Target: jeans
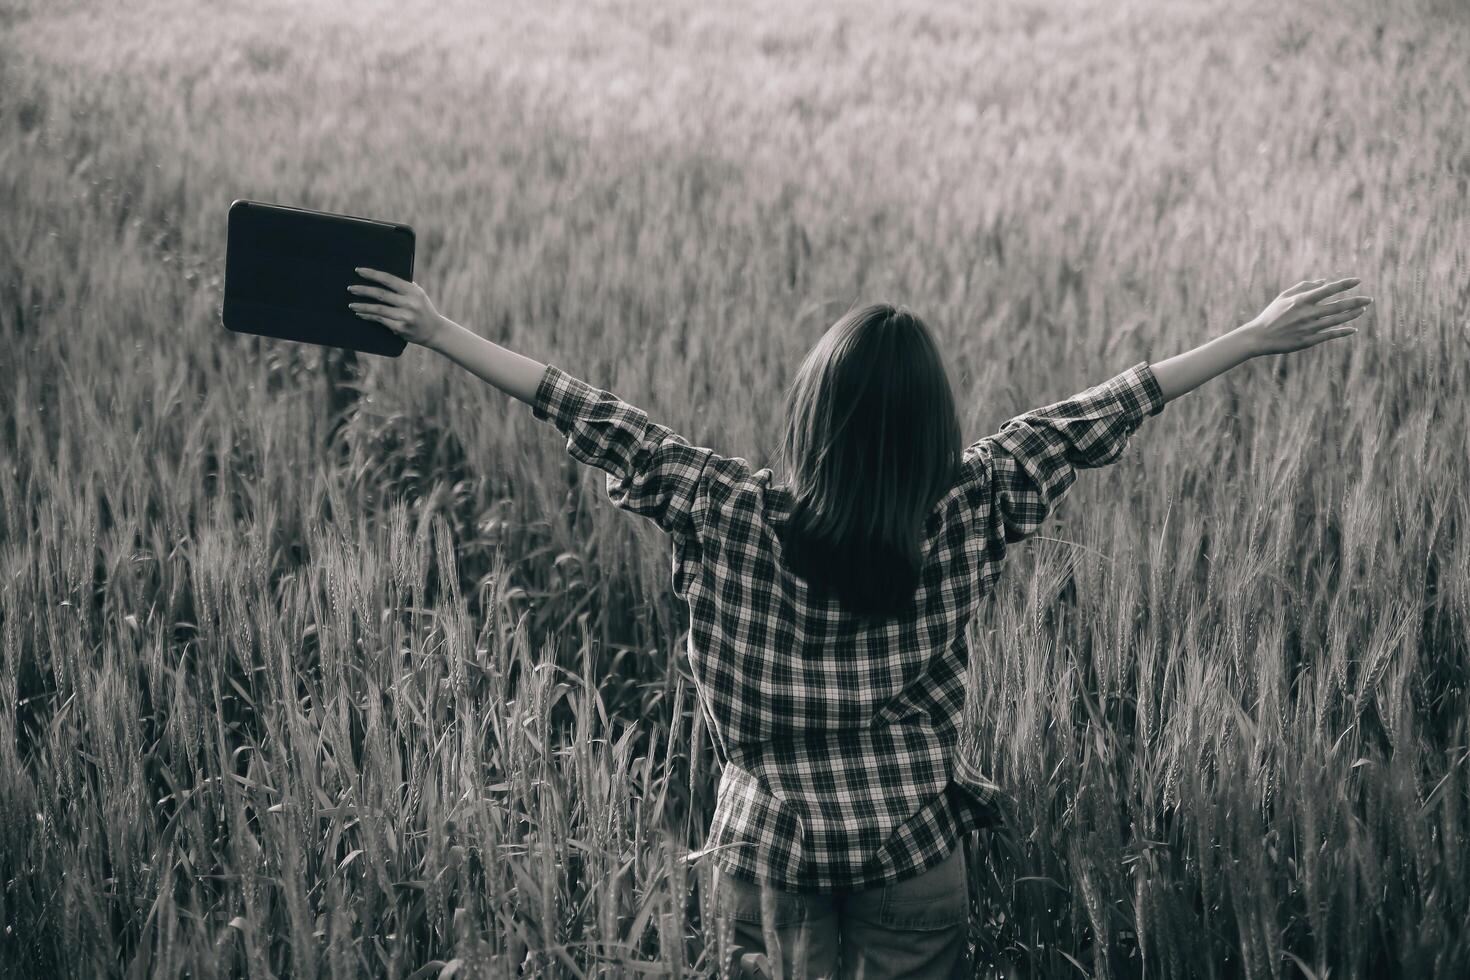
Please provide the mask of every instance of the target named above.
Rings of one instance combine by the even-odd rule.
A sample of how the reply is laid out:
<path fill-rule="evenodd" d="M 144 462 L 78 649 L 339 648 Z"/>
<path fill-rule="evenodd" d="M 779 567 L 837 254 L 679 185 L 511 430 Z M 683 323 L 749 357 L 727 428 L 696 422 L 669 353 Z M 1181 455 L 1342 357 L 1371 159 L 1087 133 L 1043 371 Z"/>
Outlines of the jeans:
<path fill-rule="evenodd" d="M 941 978 L 969 976 L 966 958 L 969 903 L 969 883 L 963 840 L 944 861 L 916 876 L 864 890 L 842 890 L 826 893 L 765 890 L 770 938 L 779 949 L 779 959 L 784 980 L 835 978 L 846 980 L 895 980 L 899 978 Z M 767 960 L 776 960 L 762 927 L 762 888 L 726 874 L 716 867 L 713 875 L 717 927 L 737 949 L 727 950 L 723 960 L 733 964 L 732 977 L 775 977 L 774 964 L 758 964 L 762 953 Z"/>

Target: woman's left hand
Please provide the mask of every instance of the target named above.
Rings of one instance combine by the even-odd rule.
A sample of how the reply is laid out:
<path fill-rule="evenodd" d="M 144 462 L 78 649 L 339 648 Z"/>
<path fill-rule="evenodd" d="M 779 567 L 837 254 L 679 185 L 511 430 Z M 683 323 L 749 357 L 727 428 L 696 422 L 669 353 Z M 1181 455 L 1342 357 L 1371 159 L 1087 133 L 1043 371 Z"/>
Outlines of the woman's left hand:
<path fill-rule="evenodd" d="M 359 266 L 355 271 L 364 278 L 380 283 L 380 287 L 354 284 L 348 287 L 349 293 L 375 301 L 348 303 L 349 307 L 360 317 L 383 324 L 399 336 L 412 343 L 430 347 L 446 332 L 449 322 L 436 308 L 423 289 L 416 284 L 384 272 Z"/>

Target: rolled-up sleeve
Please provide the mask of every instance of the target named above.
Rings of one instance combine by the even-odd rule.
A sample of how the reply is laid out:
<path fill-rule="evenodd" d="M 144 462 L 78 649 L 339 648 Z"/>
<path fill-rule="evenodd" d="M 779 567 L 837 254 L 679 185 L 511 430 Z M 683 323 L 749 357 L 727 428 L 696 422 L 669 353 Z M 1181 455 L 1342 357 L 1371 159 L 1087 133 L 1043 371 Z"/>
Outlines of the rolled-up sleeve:
<path fill-rule="evenodd" d="M 535 419 L 551 422 L 566 438 L 566 450 L 575 459 L 607 472 L 607 496 L 619 508 L 649 518 L 671 536 L 697 536 L 712 490 L 722 489 L 739 476 L 745 460 L 722 458 L 709 449 L 696 447 L 664 425 L 652 422 L 644 411 L 553 366 L 548 363 L 531 404 Z"/>
<path fill-rule="evenodd" d="M 1165 403 L 1156 377 L 1147 362 L 1141 362 L 1114 377 L 1062 401 L 1023 414 L 1003 423 L 999 432 L 982 438 L 964 450 L 961 481 L 966 499 L 984 519 L 983 524 L 999 543 L 1015 543 L 1035 533 L 1056 503 L 1076 481 L 1076 470 L 1103 466 L 1120 458 L 1130 436 L 1147 417 L 1161 413 Z"/>

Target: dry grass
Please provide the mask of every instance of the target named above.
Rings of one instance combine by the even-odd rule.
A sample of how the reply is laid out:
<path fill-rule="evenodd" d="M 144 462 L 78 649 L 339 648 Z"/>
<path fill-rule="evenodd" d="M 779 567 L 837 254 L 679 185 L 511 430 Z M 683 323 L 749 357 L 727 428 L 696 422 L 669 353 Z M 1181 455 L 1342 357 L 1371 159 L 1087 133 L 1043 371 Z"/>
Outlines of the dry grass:
<path fill-rule="evenodd" d="M 1016 795 L 1016 833 L 981 836 L 975 886 L 977 960 L 1017 976 L 1432 977 L 1470 972 L 1470 774 L 1467 769 L 1470 212 L 1470 19 L 1457 3 L 1125 4 L 1073 0 L 757 7 L 625 3 L 500 10 L 469 2 L 309 8 L 289 3 L 9 3 L 0 15 L 0 972 L 19 975 L 322 976 L 564 975 L 709 973 L 700 868 L 676 860 L 703 839 L 716 775 L 688 682 L 663 540 L 613 507 L 529 411 L 420 353 L 352 368 L 333 355 L 226 334 L 217 321 L 227 204 L 243 196 L 403 220 L 419 229 L 421 281 L 456 320 L 631 399 L 700 443 L 764 463 L 775 440 L 780 390 L 808 344 L 854 300 L 908 301 L 936 325 L 963 381 L 970 432 L 1233 326 L 1286 284 L 1311 275 L 1359 274 L 1378 302 L 1356 339 L 1243 369 L 1151 419 L 1122 464 L 1088 476 L 976 620 L 970 750 Z"/>

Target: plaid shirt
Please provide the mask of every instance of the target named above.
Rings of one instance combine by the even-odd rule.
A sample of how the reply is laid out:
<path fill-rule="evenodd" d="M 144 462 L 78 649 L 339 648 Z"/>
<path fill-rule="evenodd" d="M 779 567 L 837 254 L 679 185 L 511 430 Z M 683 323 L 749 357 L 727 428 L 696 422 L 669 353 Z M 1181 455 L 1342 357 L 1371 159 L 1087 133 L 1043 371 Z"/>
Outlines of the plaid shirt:
<path fill-rule="evenodd" d="M 998 790 L 956 746 L 969 654 L 967 626 L 978 603 L 994 589 L 1008 547 L 1034 533 L 1076 478 L 1076 470 L 1113 462 L 1146 415 L 1158 415 L 1165 403 L 1152 369 L 1144 362 L 1073 397 L 1017 417 L 965 449 L 955 486 L 937 503 L 925 526 L 926 562 L 911 614 L 864 629 L 835 600 L 813 602 L 805 582 L 783 567 L 776 530 L 791 514 L 792 496 L 767 467 L 753 472 L 746 461 L 699 448 L 616 397 L 548 364 L 534 397 L 532 414 L 565 434 L 570 456 L 607 471 L 607 495 L 618 507 L 651 519 L 673 539 L 673 589 L 689 605 L 688 653 L 700 701 L 723 768 L 707 847 L 689 857 L 715 852 L 723 872 L 787 890 L 865 888 L 914 875 L 941 862 L 967 831 L 996 823 Z"/>

